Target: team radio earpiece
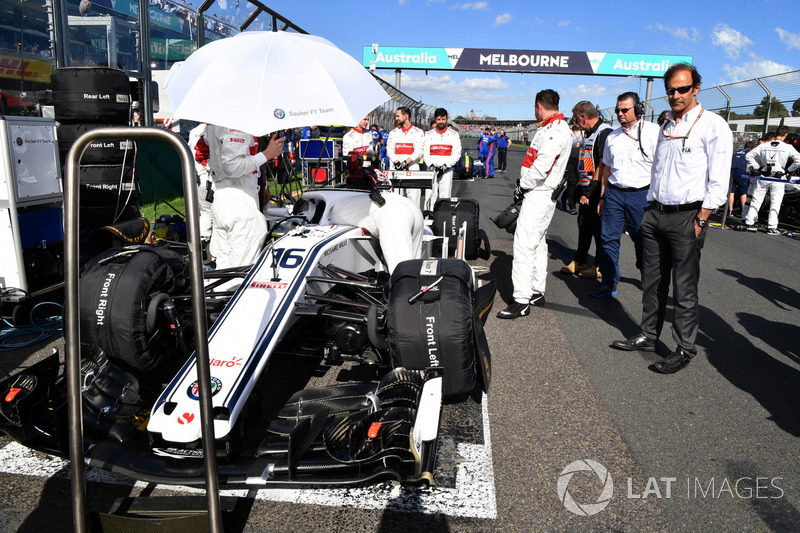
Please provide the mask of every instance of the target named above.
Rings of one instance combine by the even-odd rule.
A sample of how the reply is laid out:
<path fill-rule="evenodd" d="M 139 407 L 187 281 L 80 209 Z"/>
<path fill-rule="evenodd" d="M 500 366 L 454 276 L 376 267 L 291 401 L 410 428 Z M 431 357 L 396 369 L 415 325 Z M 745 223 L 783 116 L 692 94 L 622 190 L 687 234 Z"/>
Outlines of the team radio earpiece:
<path fill-rule="evenodd" d="M 617 100 L 617 106 L 619 106 L 619 102 L 624 100 L 629 99 L 633 101 L 633 109 L 636 121 L 640 120 L 644 115 L 644 107 L 637 93 L 630 91 L 632 92 L 627 92 L 620 95 Z M 635 121 L 629 121 L 625 123 L 631 123 Z"/>
<path fill-rule="evenodd" d="M 635 116 L 637 120 L 641 118 L 644 114 L 644 107 L 637 93 L 632 91 L 622 94 L 619 98 L 623 100 L 628 98 L 633 100 L 634 105 L 633 107 Z"/>
<path fill-rule="evenodd" d="M 637 119 L 640 119 L 644 114 L 644 107 L 637 93 L 633 93 L 634 97 L 634 112 Z"/>

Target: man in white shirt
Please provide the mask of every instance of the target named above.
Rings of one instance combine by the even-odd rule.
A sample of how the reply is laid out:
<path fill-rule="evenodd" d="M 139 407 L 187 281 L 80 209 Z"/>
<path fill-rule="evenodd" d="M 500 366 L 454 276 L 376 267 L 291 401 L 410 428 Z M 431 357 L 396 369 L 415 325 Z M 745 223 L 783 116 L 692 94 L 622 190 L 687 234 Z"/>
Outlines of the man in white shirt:
<path fill-rule="evenodd" d="M 656 371 L 667 374 L 675 373 L 687 365 L 696 353 L 695 343 L 699 325 L 699 302 L 698 289 L 700 258 L 707 228 L 707 221 L 712 212 L 726 201 L 727 197 L 733 149 L 732 132 L 726 122 L 716 113 L 706 111 L 696 99 L 701 83 L 701 76 L 692 65 L 680 63 L 671 66 L 663 76 L 671 111 L 660 131 L 652 166 L 652 178 L 647 199 L 650 203 L 641 223 L 644 255 L 643 274 L 644 291 L 641 332 L 623 341 L 614 341 L 611 346 L 624 350 L 654 351 L 663 325 L 671 276 L 673 280 L 674 315 L 672 333 L 678 347 L 667 358 L 653 364 Z"/>
<path fill-rule="evenodd" d="M 775 139 L 761 144 L 745 155 L 748 168 L 752 169 L 750 173 L 759 172 L 769 165 L 771 171 L 768 177 L 782 179 L 787 172 L 791 172 L 800 167 L 800 153 L 784 141 L 789 132 L 789 126 L 778 126 Z M 768 190 L 770 195 L 770 202 L 767 235 L 778 235 L 782 233 L 777 229 L 778 223 L 778 216 L 785 191 L 786 181 L 757 181 L 753 188 L 744 221 L 748 230 L 755 231 L 755 223 L 762 203 Z M 790 167 L 786 168 L 789 159 L 794 160 Z"/>
<path fill-rule="evenodd" d="M 213 226 L 212 215 L 212 211 L 214 188 L 213 180 L 211 177 L 211 172 L 208 166 L 209 148 L 204 136 L 206 124 L 202 123 L 191 130 L 189 134 L 189 146 L 194 151 L 195 159 L 195 167 L 198 178 L 197 182 L 198 186 L 198 204 L 200 227 L 200 237 L 207 245 L 211 238 Z"/>
<path fill-rule="evenodd" d="M 209 247 L 210 254 L 215 257 L 217 269 L 235 267 L 253 264 L 261 251 L 267 232 L 266 220 L 259 209 L 258 186 L 258 169 L 269 160 L 281 154 L 283 150 L 283 140 L 275 133 L 266 149 L 260 152 L 255 137 L 240 131 L 215 125 L 208 125 L 204 136 L 209 148 L 208 164 L 215 187 L 214 201 L 212 205 L 213 231 Z"/>
<path fill-rule="evenodd" d="M 558 188 L 561 183 L 571 150 L 573 138 L 569 127 L 558 107 L 560 97 L 556 91 L 547 89 L 537 93 L 535 100 L 535 116 L 539 124 L 522 164 L 519 183 L 515 192 L 515 200 L 521 195 L 522 203 L 514 235 L 512 272 L 513 292 L 513 301 L 496 316 L 502 319 L 514 319 L 529 315 L 531 306 L 545 306 L 544 296 L 548 267 L 548 252 L 546 240 L 546 233 L 554 214 Z"/>
<path fill-rule="evenodd" d="M 422 157 L 424 145 L 424 132 L 410 122 L 411 111 L 408 107 L 400 106 L 396 112 L 395 128 L 389 134 L 387 145 L 387 156 L 390 161 L 391 169 L 402 167 L 407 170 L 419 170 L 419 161 Z M 402 189 L 401 194 L 411 199 L 415 205 L 420 206 L 421 189 Z"/>
<path fill-rule="evenodd" d="M 434 128 L 425 133 L 424 154 L 424 159 L 429 169 L 435 172 L 431 191 L 425 191 L 425 210 L 433 210 L 436 202 L 439 198 L 450 198 L 452 194 L 453 167 L 460 159 L 462 148 L 459 134 L 448 125 L 448 112 L 443 108 L 437 108 L 434 113 Z"/>
<path fill-rule="evenodd" d="M 640 225 L 647 203 L 647 196 L 651 178 L 651 168 L 659 131 L 658 126 L 643 119 L 644 109 L 637 93 L 627 92 L 618 96 L 615 111 L 621 126 L 610 133 L 606 139 L 603 157 L 602 184 L 598 210 L 601 216 L 599 267 L 602 275 L 602 283 L 600 287 L 590 292 L 591 296 L 599 298 L 616 295 L 620 277 L 619 252 L 622 233 L 626 230 L 634 243 L 637 269 L 642 269 L 642 243 Z"/>
<path fill-rule="evenodd" d="M 358 126 L 351 129 L 345 134 L 343 138 L 342 155 L 346 157 L 353 151 L 363 156 L 367 155 L 368 146 L 373 140 L 373 134 L 369 127 L 369 114 L 359 122 Z"/>
<path fill-rule="evenodd" d="M 353 225 L 365 229 L 379 239 L 383 256 L 390 274 L 400 262 L 411 259 L 419 259 L 422 255 L 422 248 L 424 221 L 421 211 L 407 198 L 391 192 L 382 192 L 384 205 L 377 204 L 367 193 L 344 195 L 331 205 L 328 217 L 331 223 Z"/>

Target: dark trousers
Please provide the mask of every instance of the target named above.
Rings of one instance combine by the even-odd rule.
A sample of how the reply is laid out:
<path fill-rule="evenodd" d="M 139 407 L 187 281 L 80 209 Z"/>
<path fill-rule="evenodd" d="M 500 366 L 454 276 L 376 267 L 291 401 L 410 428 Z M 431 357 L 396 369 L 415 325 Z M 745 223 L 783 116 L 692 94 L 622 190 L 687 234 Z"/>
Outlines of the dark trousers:
<path fill-rule="evenodd" d="M 570 210 L 576 207 L 576 195 L 578 187 L 578 158 L 569 158 L 565 171 L 566 183 L 567 186 L 561 198 L 561 202 L 567 206 Z"/>
<path fill-rule="evenodd" d="M 589 198 L 588 205 L 580 204 L 578 210 L 577 222 L 578 226 L 578 247 L 574 259 L 579 264 L 586 264 L 586 263 L 593 238 L 595 243 L 595 265 L 597 263 L 600 247 L 601 222 L 597 210 L 601 188 L 597 187 L 594 193 Z"/>
<path fill-rule="evenodd" d="M 707 228 L 703 228 L 699 237 L 695 237 L 695 210 L 672 213 L 663 213 L 653 207 L 645 211 L 641 226 L 644 256 L 643 269 L 643 282 L 644 290 L 641 329 L 651 339 L 659 338 L 663 325 L 670 284 L 672 280 L 674 306 L 673 337 L 679 347 L 693 356 L 696 352 L 695 344 L 699 323 L 699 301 L 698 296 L 699 262 Z"/>
<path fill-rule="evenodd" d="M 498 161 L 497 170 L 506 170 L 507 166 L 507 148 L 500 147 L 498 150 Z"/>
<path fill-rule="evenodd" d="M 605 201 L 601 215 L 601 251 L 599 261 L 603 284 L 616 287 L 620 280 L 619 253 L 622 235 L 626 228 L 635 248 L 636 264 L 637 269 L 642 270 L 642 242 L 640 225 L 647 203 L 648 189 L 636 191 L 626 191 L 609 185 L 604 194 Z"/>

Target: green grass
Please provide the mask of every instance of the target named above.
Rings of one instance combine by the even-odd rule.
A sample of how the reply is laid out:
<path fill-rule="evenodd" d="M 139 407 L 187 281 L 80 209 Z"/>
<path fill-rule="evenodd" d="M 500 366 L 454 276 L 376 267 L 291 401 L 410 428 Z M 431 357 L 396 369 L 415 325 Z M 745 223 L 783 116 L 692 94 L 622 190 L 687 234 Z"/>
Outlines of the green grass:
<path fill-rule="evenodd" d="M 185 217 L 185 200 L 182 196 L 180 197 L 172 198 L 163 200 L 148 204 L 143 205 L 141 211 L 143 216 L 149 220 L 152 223 L 162 215 L 180 215 L 181 217 Z"/>
<path fill-rule="evenodd" d="M 173 198 L 161 199 L 154 202 L 143 205 L 141 211 L 143 216 L 148 219 L 151 223 L 163 215 L 179 215 L 185 218 L 186 209 L 184 196 L 179 196 Z M 277 196 L 280 186 L 273 181 L 269 182 L 270 191 L 273 197 Z M 286 188 L 293 192 L 302 189 L 299 180 L 293 182 Z"/>

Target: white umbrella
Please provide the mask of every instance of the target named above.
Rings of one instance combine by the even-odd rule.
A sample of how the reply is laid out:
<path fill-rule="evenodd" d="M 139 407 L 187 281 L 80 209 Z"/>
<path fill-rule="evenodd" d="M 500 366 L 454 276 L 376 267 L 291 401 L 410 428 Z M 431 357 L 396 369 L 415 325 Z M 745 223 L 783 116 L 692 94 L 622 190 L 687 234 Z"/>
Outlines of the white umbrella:
<path fill-rule="evenodd" d="M 186 119 L 226 126 L 258 136 L 283 129 L 317 125 L 355 125 L 373 109 L 390 98 L 369 72 L 353 58 L 325 39 L 316 36 L 280 31 L 252 31 L 209 43 L 193 53 L 180 67 L 171 72 L 166 88 L 176 119 Z"/>

